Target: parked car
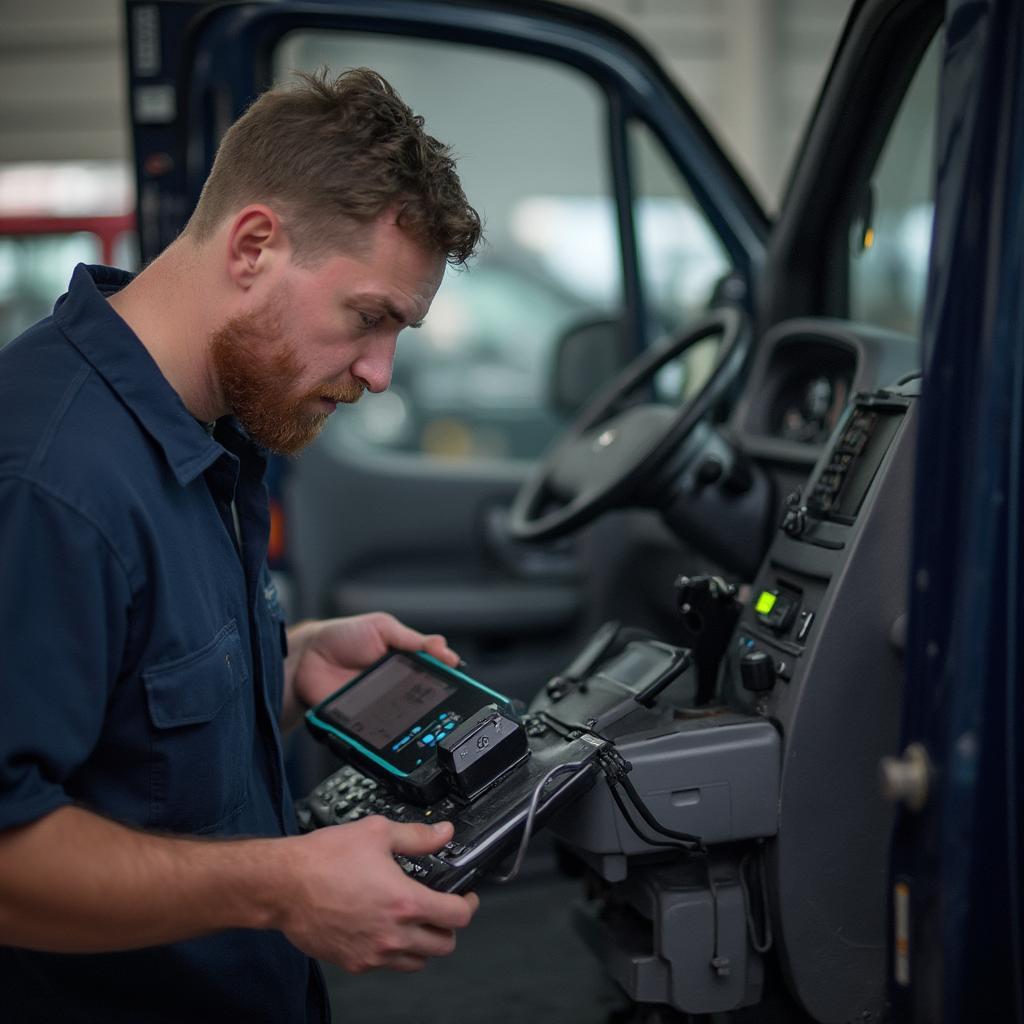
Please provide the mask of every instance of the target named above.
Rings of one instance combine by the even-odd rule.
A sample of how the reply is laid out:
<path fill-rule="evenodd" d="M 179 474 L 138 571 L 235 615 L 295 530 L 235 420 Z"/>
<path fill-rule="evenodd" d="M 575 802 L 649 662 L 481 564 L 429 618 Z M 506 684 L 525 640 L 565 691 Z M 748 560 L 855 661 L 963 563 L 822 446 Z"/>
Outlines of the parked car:
<path fill-rule="evenodd" d="M 493 257 L 439 294 L 434 341 L 402 340 L 391 407 L 349 411 L 363 426 L 336 419 L 313 449 L 287 467 L 283 486 L 296 615 L 328 615 L 384 607 L 421 629 L 444 631 L 485 683 L 527 701 L 604 620 L 620 619 L 674 643 L 707 643 L 676 577 L 727 576 L 749 598 L 725 633 L 724 656 L 685 713 L 706 724 L 771 725 L 778 762 L 746 775 L 740 746 L 664 782 L 664 805 L 713 836 L 707 877 L 671 876 L 679 854 L 590 849 L 569 824 L 559 829 L 583 860 L 604 914 L 593 914 L 607 966 L 634 1003 L 633 1021 L 689 1019 L 847 1022 L 1022 1019 L 1021 850 L 1020 552 L 1024 325 L 1019 299 L 1024 230 L 1024 10 L 1012 0 L 856 0 L 778 213 L 769 219 L 691 107 L 645 49 L 621 29 L 581 11 L 538 2 L 403 0 L 214 4 L 127 0 L 142 259 L 151 258 L 176 236 L 198 195 L 221 132 L 257 93 L 297 67 L 371 65 L 379 69 L 460 154 L 466 189 L 487 215 Z M 556 402 L 587 364 L 610 359 L 622 373 L 571 423 Z M 744 796 L 768 794 L 771 813 L 749 826 Z M 556 208 L 592 211 L 554 235 L 549 222 Z M 664 224 L 674 216 L 686 242 L 666 250 Z M 502 442 L 486 431 L 513 418 Z M 543 440 L 562 441 L 538 459 Z"/>

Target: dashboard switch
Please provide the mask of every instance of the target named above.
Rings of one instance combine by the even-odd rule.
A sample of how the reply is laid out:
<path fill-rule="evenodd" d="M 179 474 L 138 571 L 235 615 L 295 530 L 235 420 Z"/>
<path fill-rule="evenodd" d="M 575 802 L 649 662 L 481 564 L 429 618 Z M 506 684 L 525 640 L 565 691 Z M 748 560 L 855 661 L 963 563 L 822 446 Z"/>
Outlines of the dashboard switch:
<path fill-rule="evenodd" d="M 795 489 L 787 498 L 785 511 L 781 526 L 784 532 L 795 538 L 799 537 L 806 528 L 808 507 L 803 504 L 801 492 Z"/>
<path fill-rule="evenodd" d="M 755 613 L 762 624 L 779 634 L 786 632 L 790 626 L 797 610 L 798 601 L 784 592 L 777 590 L 764 590 L 759 594 L 754 607 Z"/>
<path fill-rule="evenodd" d="M 742 685 L 747 690 L 756 693 L 766 692 L 771 689 L 776 680 L 776 671 L 772 656 L 761 650 L 755 650 L 743 655 L 740 661 L 740 669 Z"/>
<path fill-rule="evenodd" d="M 800 613 L 799 623 L 796 635 L 796 640 L 801 643 L 805 642 L 814 619 L 814 611 L 805 610 Z"/>

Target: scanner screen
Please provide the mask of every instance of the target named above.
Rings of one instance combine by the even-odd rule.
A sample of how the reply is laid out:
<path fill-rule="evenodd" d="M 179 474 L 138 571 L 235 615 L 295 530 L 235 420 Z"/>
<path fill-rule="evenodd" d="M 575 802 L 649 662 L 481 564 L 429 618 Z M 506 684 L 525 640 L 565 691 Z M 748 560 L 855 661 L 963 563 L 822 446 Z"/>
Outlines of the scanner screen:
<path fill-rule="evenodd" d="M 420 668 L 412 661 L 402 657 L 395 657 L 385 662 L 354 686 L 342 692 L 320 711 L 324 716 L 377 750 L 383 750 L 411 726 L 425 717 L 455 692 L 456 686 Z"/>

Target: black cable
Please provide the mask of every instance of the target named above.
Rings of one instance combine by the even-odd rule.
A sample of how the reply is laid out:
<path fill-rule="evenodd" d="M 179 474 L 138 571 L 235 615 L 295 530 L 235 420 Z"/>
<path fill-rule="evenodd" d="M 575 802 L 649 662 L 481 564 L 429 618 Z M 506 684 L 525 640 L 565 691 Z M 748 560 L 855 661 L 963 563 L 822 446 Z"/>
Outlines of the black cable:
<path fill-rule="evenodd" d="M 763 850 L 759 849 L 757 854 L 758 878 L 761 894 L 763 929 L 759 937 L 751 906 L 750 887 L 746 873 L 746 869 L 754 854 L 748 851 L 740 861 L 738 868 L 741 888 L 743 896 L 748 932 L 752 948 L 759 954 L 766 954 L 773 945 L 773 934 L 771 926 L 764 862 Z"/>
<path fill-rule="evenodd" d="M 511 868 L 506 874 L 493 876 L 493 880 L 500 883 L 505 883 L 514 879 L 518 874 L 522 865 L 527 847 L 532 836 L 534 821 L 541 794 L 547 783 L 560 774 L 581 769 L 586 766 L 586 762 L 579 761 L 557 765 L 549 770 L 537 784 L 533 792 L 526 819 L 521 840 Z"/>
<path fill-rule="evenodd" d="M 719 951 L 720 909 L 717 884 L 712 874 L 710 858 L 705 858 L 704 864 L 707 883 L 712 902 L 713 924 L 713 943 L 712 956 L 708 965 L 721 977 L 729 976 L 730 971 L 730 962 L 729 958 L 721 956 Z"/>
<path fill-rule="evenodd" d="M 650 813 L 639 794 L 628 778 L 632 765 L 625 761 L 618 752 L 608 748 L 599 757 L 599 763 L 604 771 L 610 792 L 619 810 L 630 829 L 647 845 L 664 849 L 680 849 L 692 855 L 700 856 L 704 859 L 705 875 L 712 904 L 713 924 L 713 948 L 709 965 L 721 978 L 730 974 L 730 959 L 721 955 L 719 949 L 720 919 L 720 906 L 717 884 L 713 876 L 708 851 L 701 838 L 692 834 L 670 829 L 662 825 Z M 619 785 L 623 788 L 635 808 L 647 824 L 657 833 L 669 839 L 659 841 L 651 838 L 643 833 L 630 814 L 618 790 Z"/>
<path fill-rule="evenodd" d="M 700 836 L 667 828 L 657 821 L 647 808 L 639 794 L 627 776 L 623 774 L 620 781 L 631 801 L 644 820 L 655 832 L 693 846 L 699 852 L 706 853 L 706 848 Z"/>
<path fill-rule="evenodd" d="M 643 834 L 632 821 L 615 787 L 621 785 L 630 801 L 647 824 L 657 833 L 674 841 L 670 843 L 652 843 L 654 845 L 680 847 L 692 852 L 706 854 L 706 849 L 700 837 L 687 833 L 669 829 L 656 820 L 644 804 L 642 798 L 628 778 L 628 774 L 632 769 L 632 765 L 623 759 L 617 751 L 610 747 L 599 753 L 598 762 L 606 776 L 611 792 L 632 830 L 649 844 L 652 840 Z"/>
<path fill-rule="evenodd" d="M 619 784 L 608 778 L 608 785 L 612 796 L 628 826 L 645 844 L 663 849 L 681 849 L 687 852 L 694 853 L 692 847 L 679 842 L 662 840 L 651 837 L 643 833 L 630 814 L 616 787 Z"/>
<path fill-rule="evenodd" d="M 695 848 L 693 841 L 668 840 L 658 841 L 644 834 L 633 819 L 617 789 L 625 777 L 617 779 L 609 775 L 607 781 L 611 794 L 623 817 L 633 832 L 646 844 L 664 849 L 681 849 L 690 854 L 703 857 L 707 883 L 712 903 L 713 925 L 713 942 L 712 955 L 708 965 L 720 976 L 728 976 L 730 969 L 730 958 L 722 957 L 719 950 L 720 918 L 720 908 L 717 884 L 712 874 L 710 860 L 707 856 L 707 851 L 702 842 Z"/>

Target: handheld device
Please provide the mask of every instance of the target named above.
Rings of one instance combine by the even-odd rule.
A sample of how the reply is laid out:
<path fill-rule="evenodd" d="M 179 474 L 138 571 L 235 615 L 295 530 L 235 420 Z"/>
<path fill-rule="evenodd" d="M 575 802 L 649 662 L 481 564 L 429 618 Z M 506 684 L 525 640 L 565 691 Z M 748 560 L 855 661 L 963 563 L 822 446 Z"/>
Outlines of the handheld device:
<path fill-rule="evenodd" d="M 588 791 L 601 772 L 640 799 L 623 775 L 631 769 L 611 748 L 621 737 L 639 730 L 659 738 L 677 731 L 671 711 L 658 707 L 660 695 L 684 676 L 692 660 L 689 651 L 650 639 L 617 643 L 631 634 L 612 623 L 600 631 L 566 670 L 550 682 L 527 715 L 520 717 L 505 696 L 423 654 L 390 654 L 306 714 L 309 728 L 347 763 L 296 805 L 303 829 L 354 821 L 372 813 L 405 822 L 453 821 L 455 838 L 434 856 L 395 858 L 408 874 L 441 891 L 462 892 L 516 849 L 513 868 L 498 880 L 508 880 L 517 873 L 533 830 Z M 698 846 L 697 837 L 676 831 L 673 836 Z M 597 832 L 612 821 L 602 809 Z"/>
<path fill-rule="evenodd" d="M 502 719 L 516 721 L 509 699 L 479 682 L 424 653 L 391 652 L 307 713 L 307 723 L 314 736 L 328 745 L 340 757 L 373 776 L 377 775 L 399 794 L 416 803 L 427 804 L 441 798 L 449 787 L 437 755 L 458 727 L 489 707 Z"/>
<path fill-rule="evenodd" d="M 520 842 L 515 874 L 532 831 L 558 808 L 592 785 L 598 753 L 606 744 L 589 734 L 569 740 L 557 736 L 531 737 L 529 723 L 521 720 L 507 697 L 426 654 L 396 652 L 386 656 L 306 714 L 309 730 L 347 763 L 296 805 L 302 829 L 350 822 L 375 813 L 401 822 L 453 821 L 455 838 L 434 856 L 396 858 L 406 873 L 443 892 L 462 892 Z"/>

